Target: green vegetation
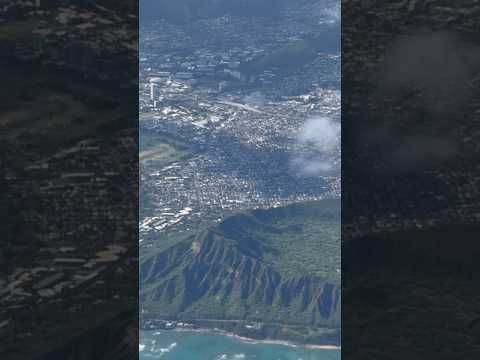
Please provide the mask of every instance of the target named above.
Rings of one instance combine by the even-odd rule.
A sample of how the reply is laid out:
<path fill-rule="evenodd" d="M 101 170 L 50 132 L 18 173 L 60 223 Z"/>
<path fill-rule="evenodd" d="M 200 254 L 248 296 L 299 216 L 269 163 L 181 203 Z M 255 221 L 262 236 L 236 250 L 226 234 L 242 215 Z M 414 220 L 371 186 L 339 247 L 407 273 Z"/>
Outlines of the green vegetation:
<path fill-rule="evenodd" d="M 191 154 L 188 148 L 185 144 L 177 142 L 171 139 L 168 139 L 154 132 L 142 129 L 139 136 L 139 151 L 140 149 L 139 158 L 144 167 L 149 163 L 148 165 L 152 165 L 157 167 L 166 166 L 172 163 L 183 160 L 190 156 Z"/>
<path fill-rule="evenodd" d="M 196 0 L 140 0 L 140 13 L 142 21 L 155 20 L 153 19 L 163 18 L 175 23 L 184 23 L 199 19 L 225 15 L 240 16 L 270 17 L 279 15 L 284 7 L 286 0 L 244 0 L 239 1 L 223 0 L 204 0 L 200 1 Z"/>
<path fill-rule="evenodd" d="M 321 223 L 311 220 L 306 222 L 301 226 L 296 223 L 276 224 L 276 232 L 266 232 L 258 235 L 267 243 L 271 244 L 272 251 L 265 255 L 265 260 L 273 265 L 274 269 L 278 271 L 282 271 L 289 276 L 295 276 L 299 274 L 313 275 L 328 280 L 333 280 L 339 283 L 339 273 L 335 270 L 340 268 L 340 228 L 338 223 L 328 221 Z M 276 233 L 277 231 L 282 234 L 280 237 Z"/>
<path fill-rule="evenodd" d="M 110 89 L 105 84 L 96 86 L 77 79 L 75 74 L 57 69 L 49 68 L 39 72 L 35 66 L 29 67 L 23 63 L 2 59 L 0 70 L 0 78 L 10 85 L 0 91 L 0 95 L 3 100 L 0 105 L 1 117 L 0 124 L 3 130 L 0 136 L 0 146 L 2 150 L 15 152 L 16 159 L 19 163 L 24 160 L 30 162 L 35 158 L 39 159 L 50 155 L 61 149 L 74 145 L 82 139 L 104 133 L 109 137 L 114 131 L 106 132 L 102 130 L 113 127 L 118 130 L 130 127 L 133 116 L 127 103 L 120 103 L 118 99 L 112 98 Z M 100 98 L 103 106 L 97 106 Z M 64 82 L 66 77 L 70 79 L 69 83 Z"/>
<path fill-rule="evenodd" d="M 219 227 L 226 237 L 234 236 L 246 242 L 250 239 L 255 239 L 262 248 L 262 259 L 266 264 L 270 264 L 274 270 L 291 277 L 308 275 L 315 276 L 330 282 L 339 283 L 340 279 L 340 230 L 339 219 L 337 215 L 326 211 L 329 206 L 336 206 L 325 202 L 315 202 L 275 209 L 265 210 L 259 210 L 234 216 L 224 221 Z"/>
<path fill-rule="evenodd" d="M 350 349 L 354 349 L 356 358 L 421 359 L 431 358 L 446 359 L 456 358 L 463 359 L 475 358 L 479 348 L 480 325 L 478 307 L 480 291 L 476 283 L 480 268 L 478 260 L 480 253 L 478 245 L 478 226 L 467 226 L 463 224 L 442 226 L 436 229 L 416 230 L 359 238 L 344 244 L 342 257 L 344 262 L 343 291 L 347 304 L 344 308 L 343 316 L 348 319 L 342 330 L 342 340 L 348 355 L 353 355 Z M 375 346 L 368 346 L 370 338 L 376 340 Z M 365 329 L 365 334 L 358 336 L 360 329 Z M 389 348 L 388 353 L 381 350 Z"/>
<path fill-rule="evenodd" d="M 270 70 L 276 68 L 283 73 L 289 73 L 297 70 L 301 67 L 307 64 L 315 58 L 316 53 L 308 42 L 300 40 L 288 44 L 279 49 L 260 58 L 251 61 L 242 65 L 242 71 L 251 75 L 259 74 L 266 70 Z"/>
<path fill-rule="evenodd" d="M 145 129 L 140 126 L 139 137 L 139 147 L 140 173 L 157 171 L 162 168 L 176 162 L 184 160 L 188 158 L 192 155 L 191 149 L 185 144 L 152 131 Z M 153 201 L 152 196 L 153 192 L 142 182 L 139 190 L 140 212 L 140 218 L 153 215 L 154 209 L 158 206 Z"/>
<path fill-rule="evenodd" d="M 222 320 L 243 320 L 274 324 L 278 327 L 299 326 L 306 334 L 321 333 L 315 330 L 323 328 L 338 329 L 340 318 L 340 273 L 340 206 L 338 200 L 325 200 L 265 210 L 256 210 L 231 216 L 217 226 L 178 238 L 170 237 L 167 244 L 159 238 L 160 245 L 148 255 L 141 256 L 140 273 L 140 301 L 149 316 L 193 321 L 201 319 Z M 301 332 L 297 328 L 295 332 L 297 341 Z"/>
<path fill-rule="evenodd" d="M 327 28 L 321 32 L 315 35 L 309 35 L 301 39 L 291 42 L 268 54 L 241 65 L 241 71 L 248 75 L 257 75 L 267 70 L 275 69 L 282 74 L 288 74 L 294 72 L 313 61 L 319 52 L 336 52 L 340 51 L 341 40 L 340 38 L 341 30 L 338 25 L 334 25 Z"/>

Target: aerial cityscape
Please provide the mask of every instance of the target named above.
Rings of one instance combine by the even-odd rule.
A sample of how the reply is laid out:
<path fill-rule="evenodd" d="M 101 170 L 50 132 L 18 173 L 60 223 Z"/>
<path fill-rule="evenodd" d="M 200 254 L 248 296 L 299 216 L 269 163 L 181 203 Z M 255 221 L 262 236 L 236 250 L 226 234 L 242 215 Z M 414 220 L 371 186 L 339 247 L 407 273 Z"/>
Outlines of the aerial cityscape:
<path fill-rule="evenodd" d="M 480 217 L 479 187 L 480 113 L 480 8 L 478 1 L 252 0 L 2 0 L 0 7 L 0 116 L 0 360 L 150 360 L 337 360 L 341 356 L 363 359 L 477 359 L 480 352 L 479 290 L 476 281 L 479 269 L 478 224 Z"/>
<path fill-rule="evenodd" d="M 356 358 L 422 359 L 427 358 L 469 358 L 480 352 L 476 341 L 479 328 L 476 314 L 470 310 L 480 293 L 470 280 L 479 272 L 477 246 L 479 211 L 478 123 L 480 119 L 479 44 L 474 34 L 479 30 L 479 5 L 473 1 L 446 2 L 442 0 L 422 1 L 372 2 L 350 0 L 342 2 L 342 151 L 342 317 L 349 320 L 342 322 L 342 356 Z"/>
<path fill-rule="evenodd" d="M 339 82 L 340 58 L 338 51 L 317 51 L 308 62 L 308 66 L 296 59 L 293 69 L 290 64 L 266 66 L 258 72 L 248 70 L 246 64 L 250 64 L 279 49 L 289 50 L 304 46 L 302 38 L 325 30 L 335 19 L 327 16 L 297 21 L 302 14 L 309 13 L 310 7 L 285 14 L 281 21 L 224 16 L 180 26 L 161 20 L 143 25 L 141 29 L 140 50 L 141 208 L 140 230 L 142 246 L 148 246 L 150 235 L 171 230 L 186 230 L 200 223 L 208 224 L 220 220 L 229 213 L 261 207 L 266 208 L 294 202 L 340 196 L 340 183 L 338 173 L 340 157 L 339 131 L 331 135 L 338 138 L 335 154 L 331 155 L 331 171 L 320 171 L 316 162 L 323 144 L 300 140 L 305 123 L 309 121 L 321 123 L 324 117 L 339 122 L 340 100 Z M 178 160 L 168 161 L 167 157 L 149 147 L 149 141 L 164 142 L 168 147 L 180 148 L 182 153 Z"/>
<path fill-rule="evenodd" d="M 141 7 L 139 72 L 140 188 L 140 357 L 159 356 L 171 359 L 227 359 L 254 358 L 264 353 L 265 359 L 314 359 L 339 358 L 340 328 L 340 123 L 340 43 L 339 4 L 334 1 L 306 1 L 282 1 L 278 11 L 259 10 L 269 1 L 257 3 L 246 1 L 239 10 L 230 2 L 202 2 L 199 9 L 188 11 L 180 4 L 144 2 L 143 21 Z M 262 346 L 240 343 L 225 351 L 225 335 L 268 342 Z M 197 354 L 193 349 L 209 337 L 216 340 Z M 153 16 L 156 6 L 161 6 L 163 16 Z M 289 349 L 291 344 L 303 346 L 299 349 Z"/>
<path fill-rule="evenodd" d="M 93 4 L 84 1 L 40 0 L 36 1 L 4 1 L 0 7 L 1 78 L 10 86 L 2 88 L 0 182 L 3 186 L 0 201 L 1 225 L 0 276 L 0 359 L 52 359 L 72 356 L 91 358 L 100 353 L 115 353 L 115 359 L 128 359 L 133 347 L 121 342 L 129 335 L 127 329 L 135 329 L 136 308 L 138 303 L 136 290 L 138 262 L 137 221 L 138 180 L 138 134 L 136 126 L 136 99 L 127 95 L 137 89 L 137 25 L 138 15 L 136 2 L 128 1 L 119 6 L 114 1 L 104 0 Z M 104 341 L 96 349 L 80 346 L 83 342 L 103 337 Z M 115 328 L 120 329 L 116 336 L 107 335 Z"/>
<path fill-rule="evenodd" d="M 480 353 L 479 266 L 478 225 L 480 218 L 479 184 L 480 116 L 480 6 L 477 0 L 380 1 L 342 0 L 2 0 L 0 7 L 0 129 L 0 360 L 337 360 L 341 357 L 360 359 L 477 359 Z"/>

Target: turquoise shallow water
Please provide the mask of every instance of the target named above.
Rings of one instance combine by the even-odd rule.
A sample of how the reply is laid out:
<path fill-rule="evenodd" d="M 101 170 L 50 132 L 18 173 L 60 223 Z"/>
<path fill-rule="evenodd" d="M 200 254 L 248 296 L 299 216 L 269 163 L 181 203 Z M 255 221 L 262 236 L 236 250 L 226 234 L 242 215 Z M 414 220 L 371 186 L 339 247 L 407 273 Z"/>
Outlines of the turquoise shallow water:
<path fill-rule="evenodd" d="M 152 360 L 156 359 L 169 360 L 340 360 L 340 350 L 315 350 L 298 347 L 291 347 L 279 345 L 246 343 L 236 339 L 221 335 L 204 333 L 192 333 L 168 331 L 140 331 L 140 360 Z"/>

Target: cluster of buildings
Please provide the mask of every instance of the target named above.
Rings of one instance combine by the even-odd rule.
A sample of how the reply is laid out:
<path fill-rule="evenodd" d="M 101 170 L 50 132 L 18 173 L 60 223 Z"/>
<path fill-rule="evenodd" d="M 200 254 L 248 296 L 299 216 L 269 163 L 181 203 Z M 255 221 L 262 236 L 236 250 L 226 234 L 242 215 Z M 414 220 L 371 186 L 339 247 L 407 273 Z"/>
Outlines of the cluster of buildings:
<path fill-rule="evenodd" d="M 362 121 L 369 121 L 380 113 L 381 126 L 398 131 L 397 139 L 401 146 L 405 140 L 400 129 L 406 129 L 412 138 L 424 139 L 426 145 L 419 141 L 414 153 L 416 157 L 406 158 L 406 165 L 396 163 L 390 148 L 379 141 L 379 152 L 359 145 L 351 154 L 344 153 L 352 168 L 355 163 L 368 165 L 370 176 L 359 169 L 358 184 L 343 184 L 347 190 L 343 196 L 353 211 L 343 224 L 343 236 L 350 238 L 414 229 L 427 229 L 453 224 L 477 224 L 480 219 L 478 192 L 480 173 L 477 161 L 479 149 L 479 133 L 475 130 L 480 122 L 478 73 L 472 72 L 473 78 L 456 88 L 445 82 L 436 88 L 425 91 L 413 90 L 411 96 L 378 96 L 378 89 L 369 74 L 369 68 L 378 71 L 392 41 L 392 34 L 404 34 L 405 43 L 421 41 L 424 35 L 427 40 L 430 33 L 411 27 L 419 23 L 445 37 L 440 42 L 448 49 L 450 36 L 455 36 L 455 45 L 464 42 L 464 46 L 476 48 L 472 35 L 479 27 L 480 6 L 475 2 L 467 1 L 451 2 L 440 0 L 420 1 L 412 0 L 386 3 L 368 13 L 368 3 L 356 0 L 347 0 L 342 15 L 344 19 L 342 43 L 344 51 L 349 54 L 349 61 L 342 65 L 343 75 L 355 81 L 349 91 L 349 117 L 345 117 L 344 121 L 357 121 L 364 114 Z M 449 155 L 439 159 L 427 152 L 441 151 L 453 145 L 455 150 Z M 371 188 L 372 182 L 380 190 L 372 195 Z M 361 180 L 370 183 L 363 186 L 370 191 L 362 190 Z M 411 120 L 421 118 L 423 125 Z M 423 163 L 421 155 L 431 158 Z M 433 108 L 440 103 L 441 111 Z M 436 143 L 430 139 L 448 141 Z M 371 122 L 366 127 L 375 127 Z M 397 134 L 390 133 L 389 139 Z"/>
<path fill-rule="evenodd" d="M 97 79 L 122 81 L 124 86 L 136 85 L 137 52 L 138 48 L 138 33 L 136 29 L 138 18 L 133 11 L 128 15 L 117 10 L 123 7 L 106 7 L 108 0 L 93 3 L 87 0 L 78 0 L 71 2 L 56 0 L 33 0 L 21 2 L 12 1 L 0 7 L 0 25 L 12 33 L 11 39 L 7 37 L 2 38 L 2 51 L 24 61 L 38 61 L 44 65 L 68 68 L 81 72 L 83 76 Z"/>
<path fill-rule="evenodd" d="M 136 129 L 119 131 L 129 126 L 121 121 L 130 116 L 123 100 L 127 89 L 138 85 L 138 30 L 137 1 L 44 0 L 16 1 L 5 0 L 0 5 L 1 59 L 4 73 L 16 81 L 4 101 L 9 104 L 1 115 L 7 116 L 1 141 L 2 153 L 0 176 L 3 192 L 0 200 L 2 247 L 0 254 L 0 267 L 3 275 L 0 280 L 0 335 L 2 342 L 0 357 L 14 354 L 19 358 L 37 357 L 57 345 L 59 334 L 67 340 L 100 324 L 120 309 L 134 308 L 138 296 L 132 285 L 137 284 L 138 248 L 130 235 L 138 232 L 138 133 Z M 17 82 L 18 76 L 29 80 Z"/>
<path fill-rule="evenodd" d="M 92 138 L 21 168 L 8 168 L 4 175 L 5 185 L 12 197 L 17 199 L 15 211 L 18 218 L 10 219 L 19 224 L 13 244 L 16 255 L 14 263 L 7 263 L 9 276 L 1 280 L 0 287 L 1 321 L 0 332 L 6 344 L 34 334 L 42 326 L 47 327 L 55 322 L 60 314 L 73 314 L 80 311 L 93 311 L 93 307 L 109 304 L 113 301 L 123 302 L 133 300 L 129 286 L 136 281 L 132 276 L 138 267 L 138 248 L 132 243 L 131 234 L 138 229 L 137 208 L 137 188 L 136 184 L 137 158 L 130 155 L 138 148 L 130 130 L 124 130 L 116 134 L 115 140 L 108 142 Z M 19 320 L 37 312 L 41 308 L 48 309 L 49 316 L 42 319 L 37 328 L 28 328 L 29 322 L 19 326 Z M 17 326 L 13 330 L 11 324 Z"/>
<path fill-rule="evenodd" d="M 317 58 L 306 68 L 286 76 L 277 76 L 274 69 L 261 74 L 252 82 L 241 74 L 237 80 L 233 72 L 241 72 L 242 64 L 293 39 L 286 38 L 283 29 L 279 32 L 276 24 L 262 23 L 258 20 L 225 18 L 204 20 L 191 25 L 180 26 L 159 22 L 142 31 L 140 69 L 140 130 L 157 136 L 159 143 L 173 139 L 189 148 L 189 158 L 171 163 L 162 163 L 152 160 L 142 161 L 140 168 L 140 185 L 147 200 L 140 216 L 141 246 L 151 246 L 159 234 L 187 231 L 219 221 L 229 214 L 258 207 L 267 208 L 295 202 L 340 196 L 340 178 L 336 175 L 307 177 L 299 175 L 292 164 L 297 156 L 310 150 L 298 143 L 297 137 L 307 119 L 317 116 L 325 116 L 338 119 L 340 111 L 339 83 L 340 79 L 340 54 L 319 53 Z M 203 36 L 195 42 L 190 42 L 196 35 L 195 26 L 202 27 L 204 33 L 212 31 L 222 24 L 227 28 L 211 38 Z M 230 28 L 241 29 L 244 38 L 251 33 L 250 44 L 243 44 L 245 39 L 235 40 L 242 33 L 230 34 Z M 296 25 L 288 29 L 293 33 Z M 258 27 L 269 28 L 261 32 Z"/>
<path fill-rule="evenodd" d="M 19 267 L 4 281 L 0 295 L 0 302 L 6 310 L 10 310 L 51 301 L 56 301 L 63 292 L 79 290 L 81 286 L 91 282 L 101 287 L 106 283 L 101 277 L 108 269 L 107 264 L 116 262 L 128 250 L 124 247 L 110 243 L 104 250 L 97 251 L 92 258 L 85 258 L 84 252 L 74 246 L 48 247 L 40 248 L 40 253 L 35 261 L 37 266 L 32 268 Z"/>
<path fill-rule="evenodd" d="M 298 201 L 307 201 L 340 194 L 340 182 L 338 176 L 307 177 L 297 176 L 292 165 L 293 159 L 305 150 L 296 140 L 296 135 L 306 119 L 313 115 L 337 116 L 339 112 L 339 96 L 335 91 L 317 89 L 308 95 L 287 97 L 275 101 L 264 99 L 259 94 L 218 100 L 205 100 L 197 104 L 192 102 L 188 108 L 171 105 L 168 112 L 161 111 L 145 115 L 141 123 L 141 130 L 159 135 L 159 142 L 170 137 L 190 147 L 191 157 L 184 161 L 162 166 L 154 161 L 142 162 L 140 170 L 142 187 L 153 207 L 146 211 L 146 217 L 140 220 L 141 233 L 148 237 L 172 229 L 187 230 L 200 223 L 205 225 L 221 219 L 227 214 L 258 207 L 266 208 Z M 259 97 L 264 102 L 260 105 L 255 104 Z M 251 100 L 251 105 L 244 104 Z"/>
<path fill-rule="evenodd" d="M 142 329 L 149 330 L 172 330 L 177 329 L 190 330 L 198 328 L 193 324 L 185 322 L 180 322 L 171 320 L 153 319 L 148 318 L 143 320 L 140 325 Z"/>
<path fill-rule="evenodd" d="M 148 316 L 148 310 L 142 308 L 141 314 L 140 325 L 142 329 L 147 330 L 173 330 L 177 329 L 182 330 L 192 330 L 205 327 L 206 326 L 211 325 L 211 323 L 215 323 L 216 320 L 209 320 L 205 319 L 192 321 L 192 323 L 173 320 L 156 319 Z M 264 324 L 260 322 L 255 322 L 239 320 L 221 320 L 225 323 L 238 324 L 242 324 L 246 330 L 261 330 Z M 217 328 L 218 331 L 222 331 L 221 330 Z"/>
<path fill-rule="evenodd" d="M 100 233 L 112 238 L 121 238 L 128 234 L 129 227 L 134 226 L 134 220 L 127 217 L 121 221 L 122 215 L 128 215 L 135 205 L 123 202 L 115 209 L 110 208 L 116 197 L 120 199 L 123 196 L 135 200 L 135 179 L 128 179 L 127 175 L 135 173 L 136 167 L 135 160 L 129 151 L 136 148 L 136 143 L 127 130 L 124 134 L 120 133 L 114 144 L 106 144 L 97 139 L 85 140 L 50 157 L 27 166 L 21 173 L 11 169 L 6 176 L 9 189 L 16 194 L 17 198 L 24 199 L 27 204 L 30 199 L 35 198 L 44 210 L 41 214 L 29 214 L 33 217 L 42 216 L 37 222 L 44 223 L 45 227 L 40 230 L 49 236 L 42 240 L 54 241 L 67 238 L 74 240 L 96 236 Z M 126 187 L 118 188 L 118 182 L 128 182 L 133 188 Z M 78 216 L 79 211 L 84 216 Z"/>
<path fill-rule="evenodd" d="M 430 171 L 421 176 L 417 174 L 410 176 L 402 176 L 397 179 L 389 179 L 389 183 L 382 183 L 378 176 L 375 181 L 384 189 L 392 188 L 397 190 L 387 193 L 379 192 L 377 196 L 372 198 L 371 193 L 363 193 L 358 187 L 351 199 L 344 199 L 349 204 L 359 203 L 359 209 L 363 209 L 363 215 L 359 215 L 359 211 L 354 211 L 355 216 L 351 218 L 342 225 L 345 239 L 355 238 L 373 234 L 382 234 L 412 229 L 426 229 L 457 224 L 476 225 L 480 220 L 480 203 L 477 199 L 479 194 L 480 170 L 478 166 L 465 169 L 452 169 L 447 172 L 443 169 Z"/>
<path fill-rule="evenodd" d="M 206 93 L 220 93 L 247 87 L 262 86 L 273 89 L 281 79 L 279 69 L 273 66 L 254 73 L 247 68 L 252 61 L 260 59 L 267 54 L 319 31 L 324 25 L 320 20 L 322 16 L 317 11 L 311 22 L 304 19 L 306 10 L 302 8 L 300 12 L 296 9 L 289 9 L 280 22 L 267 18 L 244 18 L 225 16 L 218 18 L 212 18 L 181 25 L 175 25 L 163 20 L 147 24 L 141 24 L 140 49 L 140 104 L 142 111 L 154 110 L 167 99 L 177 98 L 193 87 L 197 87 L 196 94 L 203 87 Z M 322 68 L 321 59 L 309 73 L 325 85 L 325 77 L 330 77 L 330 85 L 338 87 L 338 81 L 333 73 L 336 69 Z M 303 82 L 299 79 L 279 92 L 287 92 L 293 87 L 302 86 Z M 328 66 L 333 62 L 327 60 Z M 300 17 L 304 21 L 297 21 Z M 312 79 L 306 83 L 311 84 Z"/>

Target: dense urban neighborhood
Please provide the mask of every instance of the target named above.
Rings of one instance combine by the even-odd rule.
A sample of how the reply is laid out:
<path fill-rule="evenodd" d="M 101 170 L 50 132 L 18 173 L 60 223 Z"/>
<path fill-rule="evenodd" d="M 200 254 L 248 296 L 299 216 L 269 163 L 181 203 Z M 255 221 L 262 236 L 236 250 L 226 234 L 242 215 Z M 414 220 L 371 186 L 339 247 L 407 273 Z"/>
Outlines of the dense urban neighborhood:
<path fill-rule="evenodd" d="M 129 1 L 119 4 L 107 0 L 94 3 L 86 1 L 38 0 L 34 1 L 5 1 L 0 7 L 1 78 L 8 87 L 2 88 L 0 182 L 2 186 L 0 201 L 1 227 L 0 276 L 0 355 L 1 359 L 65 358 L 76 342 L 106 333 L 102 326 L 125 329 L 135 326 L 134 317 L 125 316 L 137 304 L 135 287 L 137 283 L 138 250 L 135 236 L 138 226 L 137 210 L 138 134 L 136 127 L 136 98 L 125 99 L 125 94 L 137 88 L 137 56 L 136 5 Z M 117 343 L 105 341 L 102 351 L 123 346 L 117 337 Z M 94 356 L 81 346 L 77 351 L 88 358 Z"/>
<path fill-rule="evenodd" d="M 338 52 L 321 48 L 311 56 L 300 49 L 305 37 L 325 27 L 331 19 L 326 16 L 315 22 L 294 22 L 297 14 L 293 13 L 288 16 L 287 24 L 276 24 L 274 20 L 228 17 L 203 20 L 190 26 L 177 26 L 162 20 L 145 26 L 141 33 L 140 80 L 141 213 L 140 228 L 142 246 L 148 246 L 149 240 L 172 229 L 183 231 L 217 222 L 229 214 L 253 208 L 268 208 L 295 202 L 340 196 L 339 167 L 339 132 L 335 152 L 330 160 L 335 170 L 313 175 L 305 173 L 302 162 L 306 158 L 317 155 L 315 145 L 298 141 L 304 123 L 313 118 L 328 117 L 339 121 L 340 100 L 339 85 L 340 58 Z M 248 66 L 269 54 L 278 62 L 277 48 L 299 56 L 298 64 L 291 68 L 267 64 L 258 70 Z M 183 152 L 181 159 L 162 157 L 148 144 L 157 141 Z M 197 28 L 215 35 L 215 39 L 198 35 Z M 242 37 L 234 36 L 238 29 L 242 29 Z M 225 29 L 220 33 L 215 32 L 218 27 Z"/>

